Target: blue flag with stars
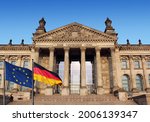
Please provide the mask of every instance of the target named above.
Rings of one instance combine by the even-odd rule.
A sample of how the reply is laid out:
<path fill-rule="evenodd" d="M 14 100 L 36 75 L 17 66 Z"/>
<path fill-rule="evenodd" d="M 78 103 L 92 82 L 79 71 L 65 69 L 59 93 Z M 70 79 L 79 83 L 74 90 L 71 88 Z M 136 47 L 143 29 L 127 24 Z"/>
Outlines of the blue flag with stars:
<path fill-rule="evenodd" d="M 22 86 L 23 86 L 27 87 L 32 88 L 32 71 L 26 68 L 19 67 L 11 64 L 5 61 L 5 77 L 7 81 L 13 82 Z"/>

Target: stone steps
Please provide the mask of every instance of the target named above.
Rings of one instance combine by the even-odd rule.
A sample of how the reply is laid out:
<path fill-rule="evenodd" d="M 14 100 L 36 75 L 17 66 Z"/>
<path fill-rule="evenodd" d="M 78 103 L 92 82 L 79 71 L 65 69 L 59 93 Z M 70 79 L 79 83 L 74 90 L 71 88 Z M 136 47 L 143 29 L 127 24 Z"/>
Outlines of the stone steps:
<path fill-rule="evenodd" d="M 117 97 L 116 97 L 111 94 L 106 94 L 108 95 L 89 95 L 85 96 L 75 95 L 64 96 L 58 95 L 47 96 L 43 95 L 36 95 L 35 98 L 35 104 L 38 105 L 136 105 L 136 103 L 134 101 L 130 100 L 124 101 L 126 102 L 122 101 L 119 101 Z M 32 104 L 32 100 L 28 101 L 15 101 L 8 104 L 10 105 L 30 105 Z"/>

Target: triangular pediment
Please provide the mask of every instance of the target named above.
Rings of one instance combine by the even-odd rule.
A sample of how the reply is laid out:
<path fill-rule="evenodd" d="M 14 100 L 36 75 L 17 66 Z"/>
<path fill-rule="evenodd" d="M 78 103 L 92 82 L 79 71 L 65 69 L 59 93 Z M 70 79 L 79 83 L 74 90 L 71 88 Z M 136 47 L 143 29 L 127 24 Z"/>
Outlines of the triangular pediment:
<path fill-rule="evenodd" d="M 116 40 L 117 38 L 116 36 L 112 36 L 100 31 L 94 29 L 83 25 L 75 22 L 70 24 L 69 24 L 65 26 L 63 26 L 59 28 L 52 30 L 38 36 L 36 36 L 32 39 L 37 40 L 54 40 L 52 39 L 57 40 L 57 39 L 60 40 L 64 40 L 75 39 L 79 40 L 84 39 L 84 40 L 89 39 L 87 40 L 91 39 L 94 40 L 92 39 L 108 40 Z"/>

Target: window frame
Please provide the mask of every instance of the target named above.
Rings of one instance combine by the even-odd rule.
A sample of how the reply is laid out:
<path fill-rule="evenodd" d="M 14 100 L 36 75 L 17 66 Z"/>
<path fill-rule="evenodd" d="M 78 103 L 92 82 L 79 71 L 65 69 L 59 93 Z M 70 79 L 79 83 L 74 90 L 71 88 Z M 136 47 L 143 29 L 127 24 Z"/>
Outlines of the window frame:
<path fill-rule="evenodd" d="M 2 83 L 2 74 L 0 74 L 0 86 Z"/>
<path fill-rule="evenodd" d="M 29 68 L 29 60 L 24 60 L 23 63 L 23 67 L 26 68 Z M 25 63 L 26 61 L 28 65 L 26 66 L 28 67 L 26 67 Z"/>
<path fill-rule="evenodd" d="M 148 76 L 148 81 L 150 86 L 150 73 Z"/>
<path fill-rule="evenodd" d="M 149 60 L 145 63 L 147 64 L 147 68 L 150 69 L 150 60 Z"/>
<path fill-rule="evenodd" d="M 135 78 L 137 78 L 135 79 L 136 81 L 136 88 L 141 91 L 143 91 L 143 80 L 141 75 L 137 74 Z M 138 77 L 140 79 L 137 79 Z M 138 80 L 139 82 L 140 83 L 137 82 Z"/>
<path fill-rule="evenodd" d="M 4 61 L 1 61 L 0 59 L 0 68 L 1 70 L 4 66 Z"/>
<path fill-rule="evenodd" d="M 134 69 L 140 69 L 141 67 L 140 61 L 139 60 L 135 60 L 134 63 Z M 136 63 L 137 63 L 137 64 L 136 65 Z"/>
<path fill-rule="evenodd" d="M 122 76 L 122 81 L 121 79 L 122 83 L 122 88 L 128 92 L 130 92 L 130 82 L 129 84 L 130 81 L 129 76 L 125 74 L 123 75 Z M 123 86 L 128 86 L 126 88 Z M 125 84 L 125 82 L 126 82 L 126 83 Z"/>
<path fill-rule="evenodd" d="M 122 60 L 121 63 L 121 69 L 128 69 L 128 61 L 126 60 Z"/>
<path fill-rule="evenodd" d="M 16 60 L 12 60 L 11 63 L 12 65 L 16 65 L 17 61 Z M 16 63 L 13 63 L 14 62 Z"/>

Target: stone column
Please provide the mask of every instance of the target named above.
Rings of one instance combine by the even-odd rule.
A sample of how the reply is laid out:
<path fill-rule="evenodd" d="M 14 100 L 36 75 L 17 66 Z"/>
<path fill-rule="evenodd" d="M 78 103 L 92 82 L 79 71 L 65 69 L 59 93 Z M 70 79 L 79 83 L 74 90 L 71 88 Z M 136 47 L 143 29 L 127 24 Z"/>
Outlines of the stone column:
<path fill-rule="evenodd" d="M 134 71 L 134 65 L 133 56 L 129 56 L 130 68 L 131 81 L 132 85 L 132 90 L 133 92 L 137 92 L 136 83 Z"/>
<path fill-rule="evenodd" d="M 53 71 L 54 63 L 54 48 L 52 47 L 50 48 L 49 49 L 50 52 L 49 57 L 49 70 L 52 71 Z"/>
<path fill-rule="evenodd" d="M 14 86 L 13 91 L 16 92 L 20 89 L 18 88 L 21 87 L 21 86 L 15 83 L 14 82 Z M 17 66 L 21 67 L 21 56 L 18 56 L 18 59 L 16 63 Z"/>
<path fill-rule="evenodd" d="M 40 48 L 36 47 L 37 48 L 33 48 L 32 50 L 32 54 L 31 58 L 32 56 L 31 62 L 32 62 L 32 59 L 34 59 L 34 62 L 39 63 L 39 52 Z M 34 90 L 37 94 L 38 90 L 39 82 L 35 81 L 34 82 Z M 32 63 L 31 63 L 31 64 L 32 64 Z"/>
<path fill-rule="evenodd" d="M 80 68 L 81 72 L 80 74 L 81 76 L 81 82 L 80 95 L 87 95 L 88 94 L 86 84 L 86 59 L 85 52 L 86 48 L 84 47 L 82 47 L 81 50 L 81 70 Z"/>
<path fill-rule="evenodd" d="M 112 71 L 113 75 L 112 73 L 113 79 L 113 91 L 115 91 L 119 89 L 118 84 L 117 73 L 116 69 L 117 71 L 117 66 L 118 64 L 116 62 L 115 50 L 113 47 L 111 50 L 112 64 Z M 120 64 L 119 63 L 119 65 L 120 65 Z"/>
<path fill-rule="evenodd" d="M 97 79 L 96 77 L 97 81 L 97 94 L 104 94 L 103 83 L 102 79 L 101 66 L 101 61 L 100 50 L 102 50 L 98 47 L 95 48 L 96 52 L 96 71 L 97 75 L 96 73 Z"/>
<path fill-rule="evenodd" d="M 54 61 L 54 49 L 55 48 L 51 47 L 49 49 L 49 70 L 52 71 L 53 71 Z M 47 85 L 47 87 L 45 91 L 45 95 L 53 95 L 53 87 L 49 85 Z"/>
<path fill-rule="evenodd" d="M 34 62 L 39 63 L 39 54 L 40 48 L 36 47 L 34 50 Z"/>
<path fill-rule="evenodd" d="M 66 47 L 64 49 L 64 79 L 62 91 L 62 95 L 69 95 L 69 49 L 70 48 Z"/>
<path fill-rule="evenodd" d="M 148 75 L 146 71 L 146 61 L 144 56 L 142 56 L 142 63 L 143 73 L 143 77 L 144 85 L 146 92 L 150 93 L 148 92 L 150 92 L 150 87 L 149 82 Z"/>

